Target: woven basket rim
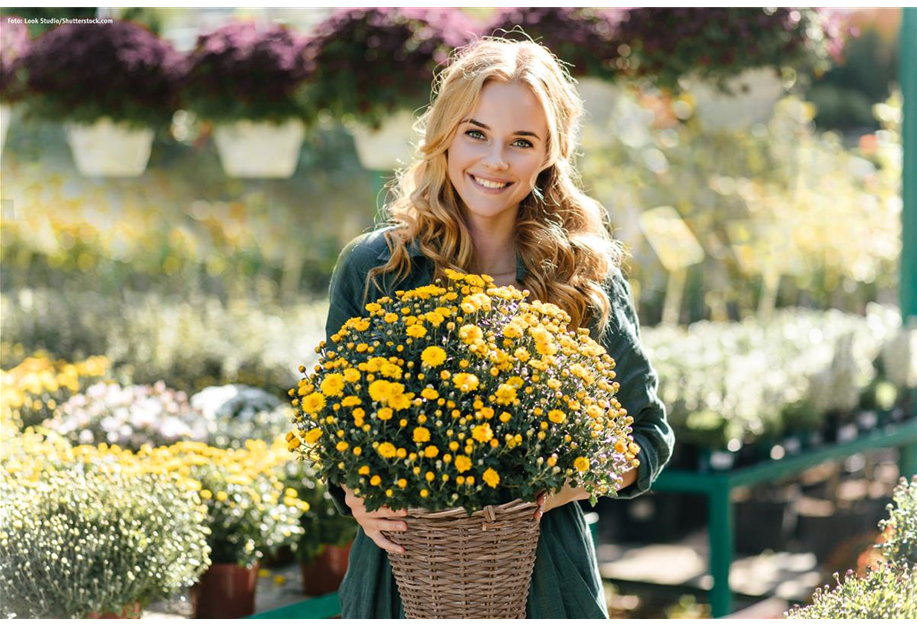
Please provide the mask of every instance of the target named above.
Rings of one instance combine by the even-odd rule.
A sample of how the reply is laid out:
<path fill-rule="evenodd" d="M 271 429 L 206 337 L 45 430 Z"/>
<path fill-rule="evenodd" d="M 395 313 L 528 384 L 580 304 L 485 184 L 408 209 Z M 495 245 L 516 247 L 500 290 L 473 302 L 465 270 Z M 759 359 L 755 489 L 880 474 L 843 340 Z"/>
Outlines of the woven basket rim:
<path fill-rule="evenodd" d="M 537 503 L 529 501 L 525 501 L 517 498 L 511 501 L 497 505 L 489 505 L 472 513 L 470 518 L 479 517 L 487 517 L 487 510 L 490 509 L 493 514 L 507 513 L 511 513 L 537 505 Z M 407 516 L 422 518 L 434 519 L 455 517 L 460 514 L 468 517 L 466 508 L 462 507 L 458 507 L 450 509 L 431 512 L 422 508 L 409 508 L 407 511 Z"/>

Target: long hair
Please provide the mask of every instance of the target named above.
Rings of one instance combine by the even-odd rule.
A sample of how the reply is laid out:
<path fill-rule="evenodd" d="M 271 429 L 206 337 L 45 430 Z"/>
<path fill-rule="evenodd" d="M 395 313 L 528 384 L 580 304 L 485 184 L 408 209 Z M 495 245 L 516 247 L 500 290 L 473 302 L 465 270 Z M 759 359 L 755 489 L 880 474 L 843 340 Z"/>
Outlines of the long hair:
<path fill-rule="evenodd" d="M 571 329 L 592 324 L 603 334 L 609 318 L 610 304 L 604 285 L 613 269 L 620 266 L 624 255 L 622 245 L 611 237 L 607 211 L 581 190 L 573 159 L 583 105 L 567 72 L 547 48 L 530 41 L 520 42 L 487 37 L 459 51 L 451 63 L 435 78 L 433 101 L 414 126 L 421 139 L 414 163 L 397 176 L 394 200 L 382 210 L 386 223 L 397 226 L 385 233 L 392 259 L 369 272 L 364 297 L 365 301 L 370 279 L 378 288 L 377 276 L 392 273 L 399 282 L 411 273 L 411 257 L 406 246 L 415 241 L 421 252 L 435 264 L 434 278 L 443 278 L 445 270 L 467 271 L 474 258 L 473 241 L 461 211 L 461 202 L 447 175 L 447 151 L 463 118 L 475 109 L 484 86 L 491 81 L 526 84 L 541 104 L 547 119 L 547 167 L 538 176 L 535 188 L 520 204 L 514 235 L 515 251 L 524 259 L 528 272 L 523 284 L 532 299 L 550 302 L 564 309 L 572 317 Z"/>

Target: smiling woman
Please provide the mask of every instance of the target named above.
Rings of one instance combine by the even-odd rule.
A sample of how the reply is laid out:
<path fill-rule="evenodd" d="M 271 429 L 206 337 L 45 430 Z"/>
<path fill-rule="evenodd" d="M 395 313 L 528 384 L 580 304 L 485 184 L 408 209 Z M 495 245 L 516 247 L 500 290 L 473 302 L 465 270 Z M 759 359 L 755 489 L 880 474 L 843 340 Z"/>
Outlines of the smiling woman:
<path fill-rule="evenodd" d="M 447 151 L 449 180 L 462 202 L 463 216 L 476 244 L 475 272 L 493 274 L 496 278 L 514 273 L 515 263 L 512 246 L 503 245 L 511 240 L 518 214 L 519 203 L 535 189 L 537 177 L 548 166 L 546 149 L 547 125 L 544 109 L 528 87 L 519 83 L 492 82 L 485 85 L 476 108 L 470 117 L 463 120 Z"/>
<path fill-rule="evenodd" d="M 418 123 L 423 138 L 415 162 L 400 175 L 395 200 L 387 207 L 388 225 L 351 242 L 342 252 L 332 277 L 326 345 L 347 320 L 364 315 L 364 304 L 445 278 L 452 271 L 489 274 L 497 285 L 511 285 L 528 290 L 532 299 L 557 305 L 571 316 L 570 328 L 585 327 L 617 363 L 618 399 L 633 418 L 633 438 L 639 447 L 639 466 L 625 474 L 617 498 L 632 498 L 646 491 L 670 457 L 674 440 L 656 391 L 657 378 L 640 345 L 639 329 L 628 286 L 619 268 L 623 253 L 620 244 L 611 237 L 608 216 L 600 204 L 580 190 L 572 161 L 582 104 L 573 83 L 556 58 L 543 45 L 486 38 L 462 51 L 437 78 L 435 99 Z M 527 618 L 608 618 L 593 544 L 578 501 L 589 496 L 585 489 L 566 486 L 560 492 L 539 496 L 541 529 L 526 610 Z M 404 530 L 403 512 L 383 508 L 371 512 L 353 492 L 331 484 L 328 488 L 341 512 L 355 517 L 361 528 L 352 547 L 349 570 L 340 590 L 343 618 L 404 618 L 404 611 L 387 554 L 405 551 L 382 533 Z"/>

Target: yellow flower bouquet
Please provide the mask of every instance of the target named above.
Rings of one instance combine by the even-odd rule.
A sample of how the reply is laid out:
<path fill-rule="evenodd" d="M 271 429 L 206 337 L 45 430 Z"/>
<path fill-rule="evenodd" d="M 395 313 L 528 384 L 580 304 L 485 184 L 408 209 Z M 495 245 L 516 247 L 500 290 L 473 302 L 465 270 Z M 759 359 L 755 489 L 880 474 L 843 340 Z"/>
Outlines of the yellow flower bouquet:
<path fill-rule="evenodd" d="M 584 486 L 592 499 L 612 493 L 626 469 L 636 467 L 638 448 L 631 436 L 632 419 L 616 399 L 615 360 L 583 330 L 567 331 L 570 317 L 555 305 L 527 301 L 528 294 L 511 287 L 496 287 L 488 275 L 465 275 L 449 270 L 447 280 L 385 297 L 366 305 L 367 316 L 351 318 L 330 339 L 334 346 L 319 345 L 320 363 L 290 391 L 297 429 L 286 436 L 290 448 L 317 464 L 326 481 L 348 487 L 372 511 L 384 506 L 409 511 L 407 532 L 386 532 L 407 550 L 405 555 L 389 554 L 408 617 L 456 616 L 454 602 L 430 607 L 429 599 L 458 598 L 466 616 L 511 617 L 523 614 L 539 528 L 533 517 L 538 492 L 559 490 L 569 480 L 573 487 Z M 431 593 L 427 569 L 447 568 L 444 547 L 455 551 L 455 563 L 478 565 L 474 585 L 490 586 L 484 596 L 469 588 L 456 591 L 455 578 L 435 577 L 446 584 L 445 597 Z M 505 598 L 507 586 L 514 588 L 515 601 L 498 607 L 480 607 L 477 598 Z M 493 551 L 468 541 L 469 533 L 491 533 Z M 417 532 L 426 515 L 436 517 L 435 527 Z M 513 555 L 513 565 L 497 564 L 500 555 Z M 445 526 L 446 515 L 455 519 Z"/>

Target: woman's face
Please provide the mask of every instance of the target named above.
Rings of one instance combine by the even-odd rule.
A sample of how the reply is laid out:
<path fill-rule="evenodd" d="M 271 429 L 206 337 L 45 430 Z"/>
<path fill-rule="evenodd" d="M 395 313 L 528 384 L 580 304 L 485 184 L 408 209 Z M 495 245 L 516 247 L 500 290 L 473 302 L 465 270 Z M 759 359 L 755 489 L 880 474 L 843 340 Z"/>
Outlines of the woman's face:
<path fill-rule="evenodd" d="M 545 114 L 539 102 L 529 88 L 523 84 L 491 82 L 484 86 L 477 106 L 472 114 L 462 119 L 455 136 L 447 151 L 448 175 L 463 204 L 467 219 L 481 218 L 488 222 L 499 216 L 515 218 L 519 203 L 532 191 L 538 175 L 545 167 L 547 152 L 546 144 L 548 128 Z"/>

